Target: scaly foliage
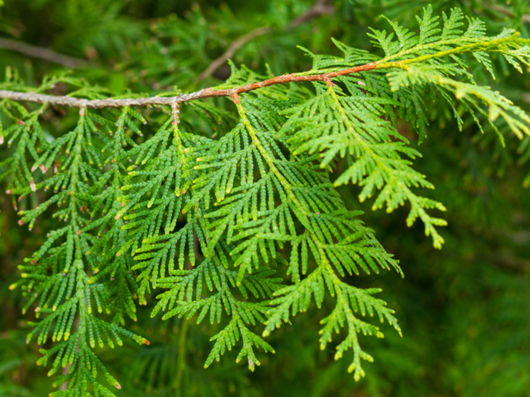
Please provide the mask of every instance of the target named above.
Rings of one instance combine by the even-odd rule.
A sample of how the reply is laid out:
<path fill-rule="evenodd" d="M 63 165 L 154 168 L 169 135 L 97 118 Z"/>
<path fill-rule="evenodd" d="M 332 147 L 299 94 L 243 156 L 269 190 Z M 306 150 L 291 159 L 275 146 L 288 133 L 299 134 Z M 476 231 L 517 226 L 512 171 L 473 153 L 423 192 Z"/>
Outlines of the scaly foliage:
<path fill-rule="evenodd" d="M 360 335 L 384 336 L 380 329 L 369 320 L 373 317 L 402 333 L 393 312 L 377 294 L 381 289 L 354 287 L 356 276 L 393 269 L 402 274 L 397 260 L 378 242 L 373 231 L 360 220 L 362 213 L 348 208 L 336 187 L 347 184 L 360 185 L 360 202 L 375 196 L 373 209 L 386 207 L 387 213 L 409 205 L 408 226 L 420 219 L 437 249 L 445 242 L 436 227 L 445 226 L 446 220 L 430 214 L 430 209 L 445 210 L 444 204 L 419 194 L 418 189 L 435 187 L 412 164 L 421 154 L 398 129 L 401 119 L 409 122 L 422 140 L 427 137 L 429 105 L 445 100 L 462 129 L 462 113 L 470 113 L 479 126 L 486 122 L 501 135 L 494 121 L 501 120 L 519 137 L 530 134 L 530 117 L 500 94 L 477 83 L 468 66 L 477 64 L 495 76 L 495 57 L 504 59 L 519 71 L 530 64 L 530 45 L 511 29 L 493 37 L 486 36 L 484 23 L 474 18 L 466 21 L 460 9 L 438 18 L 428 6 L 419 20 L 419 34 L 390 21 L 392 32 L 373 30 L 370 36 L 383 52 L 381 56 L 335 42 L 343 57 L 309 53 L 313 60 L 312 70 L 287 76 L 281 82 L 298 82 L 318 75 L 312 90 L 292 84 L 277 84 L 238 94 L 236 89 L 271 78 L 232 65 L 231 79 L 213 90 L 230 90 L 237 114 L 207 102 L 174 103 L 170 109 L 138 111 L 126 105 L 121 110 L 81 108 L 78 115 L 68 114 L 72 127 L 58 137 L 41 121 L 48 110 L 46 103 L 28 108 L 7 96 L 0 101 L 1 139 L 16 147 L 1 164 L 9 195 L 18 197 L 20 222 L 32 228 L 42 214 L 51 211 L 64 226 L 51 229 L 41 247 L 21 264 L 22 278 L 11 287 L 21 287 L 27 296 L 25 310 L 35 307 L 38 319 L 28 339 L 47 346 L 39 363 L 51 364 L 56 386 L 64 386 L 55 395 L 113 395 L 102 380 L 121 388 L 97 356 L 98 350 L 123 344 L 122 336 L 144 345 L 150 342 L 125 328 L 126 319 L 136 320 L 136 303 L 147 304 L 152 293 L 158 294 L 152 317 L 162 312 L 164 320 L 175 316 L 200 323 L 207 318 L 217 333 L 210 338 L 214 345 L 204 365 L 208 366 L 234 347 L 238 349 L 237 361 L 245 359 L 252 371 L 260 362 L 258 351 L 275 352 L 265 337 L 298 314 L 316 307 L 324 311 L 319 346 L 335 345 L 335 360 L 351 353 L 349 370 L 357 381 L 365 375 L 361 361 L 374 359 L 361 345 Z M 47 79 L 34 91 L 9 70 L 1 90 L 47 92 L 59 82 L 75 88 L 68 95 L 89 100 L 108 97 L 104 90 L 65 75 Z M 353 74 L 346 70 L 366 65 Z"/>

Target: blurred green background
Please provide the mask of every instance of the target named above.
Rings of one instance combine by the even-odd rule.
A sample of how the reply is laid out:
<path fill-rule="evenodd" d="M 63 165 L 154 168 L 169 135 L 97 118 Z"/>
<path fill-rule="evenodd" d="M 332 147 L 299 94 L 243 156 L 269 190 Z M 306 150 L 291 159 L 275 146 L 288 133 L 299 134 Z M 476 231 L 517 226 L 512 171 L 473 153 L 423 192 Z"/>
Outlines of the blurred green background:
<path fill-rule="evenodd" d="M 261 367 L 251 374 L 244 364 L 236 365 L 233 354 L 206 370 L 202 367 L 209 350 L 211 333 L 206 325 L 191 325 L 184 330 L 179 320 L 161 321 L 159 317 L 150 319 L 150 308 L 140 307 L 138 323 L 127 325 L 153 342 L 149 347 L 130 346 L 115 352 L 105 352 L 102 357 L 123 387 L 118 396 L 329 396 L 416 396 L 509 397 L 530 396 L 530 208 L 529 179 L 530 140 L 521 142 L 506 133 L 506 149 L 491 130 L 482 134 L 468 119 L 461 133 L 445 107 L 433 106 L 428 140 L 418 147 L 423 154 L 416 167 L 437 187 L 429 196 L 446 204 L 449 226 L 442 231 L 446 244 L 440 252 L 433 249 L 421 226 L 405 227 L 406 210 L 389 214 L 371 211 L 371 202 L 359 203 L 357 187 L 343 187 L 341 193 L 351 209 L 364 209 L 366 223 L 377 231 L 378 240 L 400 260 L 406 279 L 390 274 L 370 281 L 370 286 L 384 288 L 384 297 L 396 311 L 404 334 L 403 339 L 387 329 L 385 340 L 363 340 L 376 362 L 366 365 L 367 377 L 357 384 L 347 372 L 347 361 L 333 361 L 333 352 L 318 350 L 318 313 L 294 319 L 292 326 L 285 326 L 269 339 L 278 353 L 263 358 Z M 310 61 L 296 45 L 321 53 L 339 54 L 331 41 L 332 36 L 352 46 L 376 51 L 367 36 L 368 27 L 381 28 L 386 25 L 380 14 L 409 25 L 428 2 L 419 0 L 254 0 L 250 1 L 108 0 L 5 0 L 0 9 L 0 70 L 16 70 L 28 84 L 38 86 L 44 75 L 73 68 L 73 76 L 80 76 L 118 96 L 133 92 L 157 93 L 178 88 L 185 92 L 218 84 L 230 75 L 226 60 L 215 69 L 210 66 L 245 34 L 245 41 L 229 57 L 238 65 L 279 74 L 309 69 Z M 31 233 L 19 226 L 10 196 L 1 195 L 0 218 L 0 396 L 43 396 L 52 390 L 46 370 L 35 365 L 39 353 L 35 344 L 25 345 L 31 315 L 21 315 L 22 297 L 7 287 L 19 277 L 17 265 L 41 243 L 50 221 L 45 215 Z M 528 0 L 433 0 L 437 13 L 460 6 L 467 15 L 485 20 L 492 35 L 510 26 L 530 38 L 530 5 Z M 491 85 L 525 109 L 530 111 L 530 73 L 519 75 L 499 63 L 496 81 L 480 73 L 478 82 Z M 175 390 L 175 376 L 179 356 L 178 339 L 186 337 L 184 390 Z M 36 55 L 35 48 L 20 46 L 21 42 L 67 56 L 63 58 L 51 53 L 52 62 Z M 60 124 L 61 114 L 57 109 L 46 121 L 51 127 Z M 414 142 L 416 137 L 405 122 L 399 130 Z M 362 276 L 354 282 L 364 284 Z"/>

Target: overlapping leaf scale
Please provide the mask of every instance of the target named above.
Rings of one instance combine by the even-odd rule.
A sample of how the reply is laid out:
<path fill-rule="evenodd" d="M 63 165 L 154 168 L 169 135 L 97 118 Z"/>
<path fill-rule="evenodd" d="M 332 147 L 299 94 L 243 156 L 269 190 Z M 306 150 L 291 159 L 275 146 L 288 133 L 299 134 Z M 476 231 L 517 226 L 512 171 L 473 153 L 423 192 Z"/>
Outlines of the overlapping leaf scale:
<path fill-rule="evenodd" d="M 383 49 L 385 55 L 383 61 L 412 59 L 454 49 L 458 47 L 473 45 L 488 46 L 488 42 L 496 40 L 500 37 L 507 37 L 515 32 L 507 29 L 498 37 L 487 37 L 485 23 L 477 18 L 466 19 L 459 8 L 452 8 L 449 15 L 442 13 L 442 17 L 433 14 L 433 8 L 429 4 L 424 10 L 422 17 L 417 17 L 419 32 L 417 33 L 402 26 L 397 22 L 385 18 L 393 30 L 389 32 L 372 29 L 369 35 L 373 40 L 374 45 Z M 485 60 L 489 60 L 487 53 L 481 52 Z M 463 29 L 467 23 L 467 28 Z"/>
<path fill-rule="evenodd" d="M 122 194 L 121 187 L 125 184 L 126 160 L 128 156 L 127 146 L 133 148 L 137 146 L 129 135 L 135 134 L 142 135 L 139 124 L 145 124 L 146 120 L 135 110 L 125 107 L 115 122 L 96 114 L 89 113 L 90 118 L 99 127 L 94 133 L 101 142 L 100 147 L 101 159 L 100 168 L 104 170 L 101 176 L 92 187 L 90 194 L 84 197 L 87 201 L 86 207 L 84 211 L 90 214 L 90 220 L 81 231 L 85 241 L 86 258 L 92 270 L 92 276 L 88 282 L 96 288 L 104 288 L 107 292 L 107 299 L 108 305 L 114 308 L 112 314 L 114 323 L 124 324 L 126 316 L 136 321 L 136 309 L 135 298 L 137 291 L 137 286 L 134 278 L 130 271 L 134 260 L 128 255 L 122 255 L 131 244 L 126 231 L 122 229 L 125 224 L 122 218 L 115 219 L 122 207 L 118 200 Z"/>
<path fill-rule="evenodd" d="M 374 237 L 373 232 L 362 224 L 357 217 L 360 213 L 347 211 L 340 197 L 333 187 L 324 171 L 318 169 L 314 157 L 302 155 L 291 155 L 289 160 L 284 153 L 288 149 L 280 150 L 281 140 L 273 140 L 272 136 L 277 135 L 277 131 L 269 131 L 268 127 L 273 124 L 265 122 L 266 112 L 261 111 L 257 116 L 258 109 L 242 100 L 238 107 L 242 123 L 273 176 L 277 180 L 278 192 L 284 192 L 285 197 L 277 204 L 276 208 L 288 207 L 295 222 L 295 227 L 289 238 L 291 252 L 287 270 L 291 275 L 293 284 L 276 291 L 268 315 L 264 336 L 298 313 L 308 310 L 313 301 L 320 308 L 327 294 L 336 300 L 336 304 L 346 305 L 349 312 L 360 311 L 364 314 L 364 309 L 351 299 L 344 302 L 342 290 L 336 287 L 344 282 L 340 279 L 348 274 L 359 273 L 359 267 L 367 272 L 393 268 L 400 271 L 398 264 L 390 254 L 386 253 Z M 377 329 L 368 323 L 360 322 L 361 326 L 347 328 L 348 338 L 357 338 L 357 332 L 376 333 L 367 331 Z M 266 238 L 259 226 L 267 223 L 263 222 L 257 226 L 259 236 Z"/>
<path fill-rule="evenodd" d="M 311 228 L 292 240 L 292 246 L 289 269 L 294 284 L 278 291 L 271 310 L 266 333 L 281 325 L 282 321 L 288 321 L 289 316 L 308 309 L 313 297 L 317 307 L 321 307 L 327 289 L 331 296 L 335 296 L 335 283 L 340 281 L 340 278 L 355 274 L 360 274 L 360 269 L 368 275 L 372 272 L 379 273 L 380 269 L 394 269 L 401 273 L 398 263 L 393 256 L 385 251 L 375 238 L 372 231 L 365 226 L 357 219 L 358 213 L 352 212 L 347 213 L 344 209 L 333 214 L 315 214 L 310 217 Z"/>
<path fill-rule="evenodd" d="M 219 142 L 219 146 L 213 147 L 213 152 L 230 153 L 230 147 L 236 150 L 230 155 L 222 155 L 222 160 L 217 156 L 200 158 L 200 168 L 205 173 L 196 180 L 195 187 L 199 196 L 206 200 L 210 190 L 215 198 L 214 208 L 207 215 L 211 238 L 207 252 L 208 256 L 224 233 L 228 244 L 237 244 L 230 254 L 236 260 L 234 265 L 240 267 L 240 280 L 246 273 L 276 257 L 277 250 L 282 246 L 282 242 L 288 240 L 295 231 L 295 227 L 289 208 L 287 195 L 245 128 L 241 124 Z M 264 138 L 271 150 L 281 153 L 271 136 Z"/>
<path fill-rule="evenodd" d="M 486 36 L 486 28 L 484 22 L 474 18 L 465 20 L 461 10 L 456 8 L 452 9 L 449 16 L 443 12 L 441 21 L 439 16 L 433 15 L 432 7 L 425 8 L 422 18 L 418 18 L 419 36 L 393 21 L 388 20 L 394 32 L 373 30 L 371 35 L 375 44 L 384 49 L 385 57 L 376 61 L 381 65 L 391 65 L 399 69 L 390 71 L 388 75 L 392 89 L 401 99 L 412 103 L 416 111 L 415 117 L 406 117 L 416 128 L 422 141 L 426 135 L 424 128 L 427 123 L 422 99 L 426 96 L 425 88 L 430 86 L 425 83 L 428 78 L 420 76 L 427 74 L 431 75 L 430 89 L 444 98 L 462 128 L 462 119 L 454 104 L 454 97 L 440 86 L 444 85 L 465 84 L 476 85 L 474 77 L 469 71 L 470 57 L 482 65 L 495 80 L 495 65 L 491 57 L 492 54 L 498 54 L 519 71 L 530 64 L 530 42 L 520 38 L 514 30 L 506 29 L 498 35 L 490 37 Z M 477 96 L 470 101 L 465 101 L 473 96 L 473 90 L 466 90 L 462 88 L 456 96 L 457 100 L 464 102 L 464 107 L 480 125 L 474 112 L 483 113 L 485 112 L 473 102 L 480 102 L 483 98 Z M 513 118 L 508 117 L 514 132 L 519 135 L 523 130 Z M 440 83 L 438 76 L 450 78 L 453 83 Z M 463 83 L 454 80 L 454 76 L 463 76 L 467 82 Z M 496 107 L 492 106 L 492 119 L 497 118 Z"/>
<path fill-rule="evenodd" d="M 206 361 L 205 367 L 209 366 L 215 361 L 220 361 L 221 356 L 228 350 L 231 350 L 241 339 L 242 347 L 235 361 L 239 362 L 246 356 L 249 369 L 253 372 L 256 365 L 260 366 L 260 362 L 257 358 L 254 351 L 255 348 L 260 348 L 265 352 L 275 352 L 271 345 L 266 342 L 263 338 L 249 330 L 243 320 L 236 314 L 233 317 L 229 324 L 210 339 L 216 342 Z"/>
<path fill-rule="evenodd" d="M 278 199 L 285 198 L 285 194 L 267 163 L 244 125 L 240 123 L 228 134 L 210 147 L 198 158 L 196 168 L 199 172 L 199 176 L 194 182 L 194 196 L 189 206 L 201 201 L 209 211 L 206 215 L 208 221 L 211 237 L 206 255 L 210 254 L 221 237 L 226 233 L 226 240 L 228 244 L 236 242 L 240 245 L 230 253 L 236 258 L 236 266 L 243 265 L 240 269 L 240 278 L 253 267 L 259 267 L 260 257 L 266 263 L 269 257 L 275 257 L 277 249 L 271 241 L 276 240 L 280 242 L 289 238 L 276 230 L 285 230 L 284 221 L 289 223 L 292 231 L 293 227 L 291 217 L 286 206 L 277 206 Z M 270 150 L 281 155 L 281 151 L 272 137 L 264 137 Z M 258 229 L 269 237 L 267 242 L 257 234 Z M 269 124 L 270 120 L 262 119 L 262 123 Z M 214 208 L 210 207 L 210 201 L 214 201 Z"/>
<path fill-rule="evenodd" d="M 351 156 L 351 165 L 335 180 L 335 186 L 351 182 L 363 187 L 359 197 L 362 202 L 380 190 L 372 208 L 376 209 L 386 206 L 388 213 L 409 201 L 411 208 L 407 222 L 410 226 L 418 217 L 424 222 L 426 234 L 431 235 L 435 246 L 439 248 L 443 240 L 434 227 L 446 225 L 444 220 L 430 216 L 425 210 L 432 208 L 444 210 L 443 205 L 433 200 L 416 195 L 411 188 L 434 188 L 423 175 L 412 169 L 410 160 L 420 155 L 416 150 L 408 146 L 408 141 L 399 133 L 390 120 L 386 120 L 384 110 L 387 105 L 400 107 L 400 102 L 386 98 L 381 98 L 358 92 L 350 95 L 346 94 L 336 86 L 328 86 L 328 90 L 303 103 L 284 112 L 290 117 L 280 133 L 296 153 L 319 153 L 322 168 L 338 157 Z"/>
<path fill-rule="evenodd" d="M 423 17 L 418 19 L 420 30 L 419 36 L 413 35 L 395 22 L 389 21 L 393 29 L 394 33 L 376 31 L 371 35 L 385 51 L 386 56 L 377 62 L 388 65 L 392 61 L 397 68 L 387 73 L 391 89 L 403 97 L 409 96 L 423 87 L 429 87 L 443 98 L 453 110 L 454 116 L 462 129 L 462 119 L 453 102 L 455 97 L 482 129 L 477 113 L 490 122 L 492 128 L 498 132 L 493 122 L 501 116 L 519 138 L 528 133 L 528 118 L 522 110 L 515 106 L 508 100 L 488 87 L 477 87 L 474 77 L 469 71 L 469 63 L 468 52 L 495 80 L 495 67 L 490 55 L 499 54 L 519 72 L 530 65 L 530 41 L 520 38 L 517 32 L 506 28 L 498 36 L 487 37 L 485 23 L 475 18 L 468 19 L 466 29 L 461 9 L 452 9 L 450 15 L 442 14 L 444 24 L 440 24 L 440 18 L 432 14 L 432 7 L 428 6 L 424 11 Z M 459 77 L 464 77 L 464 82 L 455 79 Z M 398 40 L 392 39 L 395 33 Z M 484 110 L 484 104 L 489 108 Z"/>
<path fill-rule="evenodd" d="M 120 189 L 124 192 L 116 199 L 121 202 L 122 207 L 114 217 L 118 219 L 123 215 L 124 223 L 120 228 L 127 232 L 127 239 L 117 254 L 122 255 L 129 251 L 133 253 L 136 262 L 130 269 L 140 271 L 136 278 L 138 282 L 138 296 L 141 302 L 145 302 L 145 294 L 150 291 L 151 285 L 156 288 L 158 278 L 174 272 L 177 264 L 179 269 L 183 269 L 186 262 L 195 265 L 195 260 L 199 253 L 195 240 L 203 246 L 205 240 L 199 206 L 185 215 L 183 208 L 191 199 L 190 186 L 195 172 L 189 165 L 189 152 L 203 137 L 182 132 L 172 116 L 159 129 L 151 139 L 129 151 L 127 155 L 136 163 L 128 168 L 128 179 Z"/>
<path fill-rule="evenodd" d="M 167 235 L 162 234 L 147 238 L 143 242 L 142 246 L 135 251 L 136 255 L 134 258 L 137 262 L 132 269 L 142 271 L 136 276 L 139 283 L 138 294 L 142 302 L 146 293 L 150 291 L 150 284 L 156 289 L 158 279 L 175 273 L 176 269 L 175 264 L 181 270 L 188 264 L 193 267 L 200 254 L 196 245 L 200 244 L 202 249 L 205 249 L 205 238 L 203 234 L 203 227 L 199 218 L 188 217 L 184 226 L 173 232 Z"/>
<path fill-rule="evenodd" d="M 429 123 L 425 106 L 425 98 L 430 93 L 425 89 L 403 89 L 399 91 L 392 91 L 386 76 L 387 71 L 383 69 L 376 69 L 368 72 L 362 72 L 344 76 L 335 77 L 333 80 L 338 82 L 347 89 L 343 91 L 365 104 L 371 101 L 376 109 L 376 113 L 381 113 L 386 121 L 395 126 L 400 119 L 404 119 L 414 127 L 419 136 L 420 144 L 427 135 L 427 127 Z M 343 43 L 333 39 L 334 44 L 344 53 L 343 57 L 334 57 L 330 61 L 326 56 L 305 50 L 312 58 L 314 67 L 309 71 L 300 74 L 308 75 L 339 71 L 343 69 L 375 62 L 384 62 L 380 57 L 363 50 L 350 47 Z M 326 92 L 326 87 L 321 84 L 315 84 L 318 97 Z M 306 103 L 312 96 L 306 94 L 294 104 Z M 289 116 L 290 110 L 286 109 L 284 115 Z"/>
<path fill-rule="evenodd" d="M 36 161 L 39 157 L 38 151 L 45 149 L 48 145 L 45 132 L 40 125 L 38 118 L 44 111 L 46 107 L 43 105 L 31 112 L 27 111 L 23 106 L 16 102 L 4 99 L 0 103 L 0 114 L 4 116 L 11 121 L 11 125 L 5 129 L 0 125 L 0 144 L 7 143 L 9 149 L 15 143 L 15 149 L 5 159 L 0 162 L 0 179 L 7 178 L 8 195 L 11 192 L 29 194 L 36 191 L 36 182 L 32 174 L 31 161 Z"/>
<path fill-rule="evenodd" d="M 239 283 L 237 280 L 238 276 L 237 271 L 229 270 L 220 258 L 227 257 L 227 247 L 220 247 L 216 253 L 193 268 L 188 270 L 177 270 L 174 275 L 160 279 L 158 286 L 167 290 L 157 296 L 159 301 L 152 314 L 154 316 L 161 310 L 166 312 L 162 318 L 166 319 L 175 316 L 186 317 L 188 320 L 197 315 L 197 324 L 209 317 L 210 324 L 220 324 L 226 316 L 230 319 L 221 331 L 212 337 L 211 341 L 216 341 L 205 364 L 206 368 L 215 360 L 219 361 L 221 355 L 239 343 L 243 344 L 237 359 L 238 363 L 244 356 L 248 358 L 249 369 L 253 370 L 255 365 L 259 365 L 253 349 L 260 346 L 265 352 L 275 350 L 259 336 L 250 331 L 248 327 L 265 322 L 268 303 L 274 291 L 280 287 L 279 283 L 281 279 L 272 277 L 275 273 L 272 269 L 263 268 L 252 274 L 246 274 Z"/>
<path fill-rule="evenodd" d="M 52 140 L 35 161 L 33 171 L 39 168 L 47 176 L 48 168 L 52 168 L 51 176 L 36 184 L 31 190 L 44 189 L 54 189 L 56 194 L 34 209 L 21 212 L 22 220 L 32 226 L 38 216 L 56 204 L 60 208 L 54 211 L 53 217 L 69 222 L 67 226 L 50 232 L 41 248 L 26 260 L 26 264 L 20 267 L 23 273 L 22 280 L 11 287 L 21 286 L 28 294 L 25 310 L 36 304 L 37 317 L 43 316 L 28 337 L 28 341 L 34 337 L 40 345 L 46 343 L 51 339 L 54 344 L 51 348 L 42 351 L 44 355 L 41 361 L 45 363 L 54 358 L 50 375 L 70 364 L 70 369 L 65 375 L 57 377 L 58 386 L 68 380 L 68 391 L 82 391 L 86 393 L 104 390 L 107 395 L 112 394 L 95 376 L 100 370 L 113 386 L 119 386 L 93 353 L 96 343 L 112 347 L 123 344 L 119 335 L 133 338 L 139 343 L 149 343 L 143 338 L 133 334 L 117 325 L 123 322 L 124 312 L 134 319 L 133 281 L 127 274 L 127 265 L 100 261 L 97 255 L 90 255 L 90 250 L 95 248 L 97 239 L 89 232 L 104 221 L 108 216 L 97 217 L 98 211 L 92 206 L 96 200 L 107 210 L 115 203 L 114 187 L 121 184 L 117 165 L 106 172 L 101 169 L 104 158 L 99 149 L 102 142 L 94 140 L 101 118 L 82 110 L 78 124 L 74 129 L 60 138 Z M 112 266 L 108 280 L 92 280 L 88 272 L 97 273 L 102 266 Z M 91 194 L 94 186 L 108 182 L 112 186 L 98 197 Z M 124 237 L 110 233 L 104 250 L 122 242 L 118 237 Z M 94 367 L 94 372 L 89 374 L 84 367 L 75 367 L 80 362 Z M 118 289 L 115 283 L 111 285 L 111 276 L 117 277 L 122 283 Z M 15 194 L 24 194 L 28 188 L 14 189 Z M 103 316 L 114 315 L 112 322 L 103 321 Z M 99 314 L 92 313 L 94 306 Z"/>
<path fill-rule="evenodd" d="M 419 65 L 409 66 L 406 70 L 397 70 L 389 73 L 389 79 L 392 89 L 398 90 L 405 86 L 409 87 L 415 85 L 429 85 L 434 86 L 445 100 L 451 103 L 456 96 L 466 111 L 470 113 L 478 125 L 482 127 L 476 113 L 484 117 L 493 129 L 498 132 L 497 127 L 492 123 L 499 117 L 503 119 L 518 138 L 522 139 L 526 135 L 530 135 L 530 117 L 522 109 L 515 105 L 508 99 L 489 87 L 481 86 L 472 83 L 462 82 L 448 77 L 444 73 L 427 66 Z"/>
<path fill-rule="evenodd" d="M 289 161 L 277 145 L 274 145 L 272 140 L 266 129 L 266 125 L 252 115 L 258 110 L 245 108 L 246 102 L 242 101 L 242 108 L 244 112 L 245 124 L 257 146 L 261 148 L 260 152 L 274 174 L 286 196 L 278 206 L 288 203 L 296 220 L 303 228 L 292 238 L 310 234 L 314 240 L 321 244 L 335 244 L 349 237 L 349 244 L 357 239 L 351 234 L 355 231 L 358 240 L 368 240 L 377 247 L 381 248 L 373 237 L 373 233 L 368 229 L 356 218 L 361 212 L 347 211 L 341 198 L 329 180 L 327 174 L 316 166 L 314 157 L 301 155 L 292 155 Z"/>
<path fill-rule="evenodd" d="M 305 277 L 293 285 L 281 289 L 275 293 L 275 298 L 272 302 L 272 309 L 268 312 L 269 318 L 264 333 L 265 337 L 284 322 L 288 322 L 290 318 L 298 313 L 307 311 L 314 300 L 318 308 L 322 307 L 327 291 L 335 300 L 335 306 L 331 313 L 322 320 L 323 327 L 320 332 L 321 336 L 320 341 L 322 350 L 326 348 L 327 344 L 332 342 L 335 336 L 345 330 L 347 335 L 336 347 L 335 359 L 341 359 L 345 352 L 351 349 L 353 354 L 353 361 L 348 370 L 354 373 L 355 380 L 359 380 L 365 374 L 360 360 L 374 361 L 372 357 L 361 348 L 358 337 L 359 334 L 383 337 L 380 328 L 360 318 L 376 315 L 382 323 L 385 320 L 401 334 L 400 328 L 394 316 L 394 311 L 386 307 L 386 303 L 382 300 L 374 298 L 370 295 L 381 291 L 377 289 L 361 289 L 353 287 L 340 279 L 336 272 L 332 269 L 328 255 L 321 253 L 317 259 L 319 266 Z M 393 262 L 390 255 L 383 259 L 383 261 L 397 268 L 397 263 Z M 384 255 L 384 251 L 377 254 L 381 259 Z M 317 249 L 317 243 L 310 248 Z M 360 253 L 366 258 L 368 254 Z"/>
<path fill-rule="evenodd" d="M 361 319 L 361 317 L 378 317 L 381 323 L 388 322 L 401 336 L 401 330 L 394 315 L 394 311 L 388 308 L 385 301 L 371 296 L 381 291 L 380 289 L 361 289 L 353 287 L 343 282 L 334 283 L 337 298 L 336 305 L 331 314 L 320 322 L 324 325 L 320 332 L 320 349 L 325 349 L 328 343 L 332 343 L 335 336 L 339 334 L 342 327 L 346 327 L 348 332 L 346 336 L 336 347 L 335 359 L 341 359 L 347 351 L 351 350 L 353 357 L 352 363 L 348 368 L 348 372 L 353 372 L 356 381 L 365 376 L 361 360 L 373 362 L 373 357 L 363 350 L 359 342 L 358 334 L 373 335 L 380 338 L 384 336 L 379 328 Z"/>
<path fill-rule="evenodd" d="M 7 178 L 8 193 L 13 192 L 26 195 L 36 191 L 38 182 L 41 178 L 32 174 L 39 165 L 43 174 L 47 172 L 48 167 L 38 163 L 42 153 L 50 147 L 49 142 L 53 137 L 40 125 L 39 118 L 47 109 L 48 104 L 42 104 L 33 110 L 29 110 L 18 102 L 8 99 L 1 99 L 0 104 L 0 118 L 7 121 L 7 129 L 0 120 L 0 146 L 7 142 L 8 150 L 4 153 L 8 154 L 5 160 L 0 161 L 0 180 Z M 26 91 L 28 86 L 20 79 L 18 71 L 7 66 L 4 81 L 0 83 L 0 89 Z M 44 92 L 52 88 L 58 83 L 65 83 L 75 86 L 82 85 L 82 80 L 69 77 L 64 75 L 45 77 L 40 87 L 36 88 L 35 92 Z M 9 149 L 15 144 L 15 149 L 12 153 Z M 13 201 L 14 207 L 17 208 L 17 202 Z"/>

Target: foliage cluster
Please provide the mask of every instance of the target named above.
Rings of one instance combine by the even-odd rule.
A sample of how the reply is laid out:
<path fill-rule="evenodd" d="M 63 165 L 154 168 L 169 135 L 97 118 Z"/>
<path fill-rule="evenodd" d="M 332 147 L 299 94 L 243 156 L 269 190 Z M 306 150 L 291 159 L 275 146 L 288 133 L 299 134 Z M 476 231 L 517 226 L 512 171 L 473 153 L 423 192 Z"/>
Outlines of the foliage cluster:
<path fill-rule="evenodd" d="M 511 9 L 487 1 L 457 8 L 444 1 L 433 7 L 418 1 L 416 21 L 409 21 L 401 2 L 333 2 L 334 12 L 292 25 L 312 4 L 285 0 L 240 6 L 195 3 L 189 7 L 165 2 L 56 2 L 5 2 L 0 31 L 32 41 L 38 33 L 38 15 L 45 14 L 53 24 L 45 43 L 72 56 L 89 60 L 71 73 L 7 52 L 0 59 L 7 72 L 0 86 L 0 173 L 5 190 L 2 220 L 9 230 L 18 222 L 31 232 L 10 232 L 2 246 L 2 269 L 12 293 L 1 296 L 5 311 L 0 392 L 29 396 L 50 387 L 25 347 L 18 347 L 25 332 L 30 346 L 40 345 L 38 365 L 47 366 L 58 395 L 264 395 L 269 392 L 290 395 L 348 394 L 353 387 L 375 395 L 406 395 L 410 390 L 478 396 L 487 388 L 494 395 L 523 396 L 530 382 L 525 370 L 528 364 L 528 264 L 524 258 L 529 218 L 524 165 L 530 154 L 530 119 L 523 109 L 528 78 L 516 75 L 530 67 L 530 41 L 524 38 L 528 5 L 517 1 Z M 201 72 L 239 36 L 257 25 L 270 28 L 238 50 L 228 74 L 222 67 L 203 79 Z M 130 106 L 91 108 L 91 100 L 154 97 L 172 97 L 173 104 L 141 108 Z M 31 93 L 87 99 L 86 106 L 53 106 L 53 100 L 36 100 Z M 211 86 L 228 97 L 189 101 L 181 94 Z M 288 72 L 283 82 L 247 91 L 238 89 Z M 251 375 L 220 358 L 227 353 L 257 372 Z M 344 368 L 360 381 L 374 356 L 370 375 L 358 385 L 344 378 Z M 298 383 L 310 374 L 320 374 L 311 385 Z M 519 106 L 498 92 L 498 81 Z M 356 25 L 366 27 L 368 38 L 359 38 Z M 490 24 L 468 14 L 479 9 Z M 392 269 L 407 279 L 379 273 Z M 472 377 L 459 366 L 470 364 L 474 369 Z M 27 93 L 26 100 L 14 99 L 13 92 Z M 436 372 L 450 363 L 442 378 Z M 26 317 L 14 314 L 18 305 Z M 493 341 L 486 355 L 482 346 Z M 374 19 L 383 10 L 388 18 Z"/>

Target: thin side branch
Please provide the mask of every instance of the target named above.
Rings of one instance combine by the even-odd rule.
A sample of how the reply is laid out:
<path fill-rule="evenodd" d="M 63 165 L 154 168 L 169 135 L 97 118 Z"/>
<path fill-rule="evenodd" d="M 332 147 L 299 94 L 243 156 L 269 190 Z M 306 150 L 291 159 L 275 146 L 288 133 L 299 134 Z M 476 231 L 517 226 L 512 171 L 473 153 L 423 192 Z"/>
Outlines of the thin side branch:
<path fill-rule="evenodd" d="M 236 51 L 247 43 L 255 38 L 273 31 L 272 27 L 260 27 L 240 37 L 232 43 L 226 51 L 226 52 L 216 59 L 199 75 L 198 79 L 203 80 L 211 75 L 222 65 L 235 54 Z"/>
<path fill-rule="evenodd" d="M 329 82 L 332 78 L 376 69 L 379 65 L 375 62 L 363 65 L 328 73 L 313 75 L 302 75 L 288 74 L 279 76 L 259 82 L 243 86 L 230 89 L 216 90 L 212 87 L 195 92 L 171 97 L 161 97 L 157 96 L 144 98 L 112 99 L 113 98 L 92 100 L 65 96 L 57 96 L 28 92 L 20 92 L 4 90 L 0 90 L 0 99 L 9 99 L 19 101 L 23 101 L 82 108 L 104 108 L 113 107 L 163 105 L 173 105 L 199 99 L 204 99 L 212 97 L 228 97 L 273 85 L 280 84 L 285 84 L 294 82 L 317 81 L 324 81 Z M 393 64 L 387 64 L 388 67 L 393 67 Z"/>
<path fill-rule="evenodd" d="M 261 27 L 253 30 L 235 40 L 223 54 L 212 62 L 199 76 L 197 80 L 203 80 L 211 75 L 221 66 L 236 53 L 236 51 L 250 41 L 260 36 L 270 33 L 275 30 L 271 27 Z M 286 28 L 287 31 L 291 30 L 311 20 L 326 14 L 330 14 L 334 12 L 334 8 L 329 4 L 330 0 L 317 0 L 307 12 L 299 16 L 288 24 Z"/>
<path fill-rule="evenodd" d="M 57 53 L 49 49 L 35 46 L 15 40 L 3 38 L 0 38 L 0 48 L 6 49 L 17 52 L 30 57 L 42 59 L 54 63 L 70 68 L 78 68 L 87 65 L 87 62 L 82 60 Z"/>

